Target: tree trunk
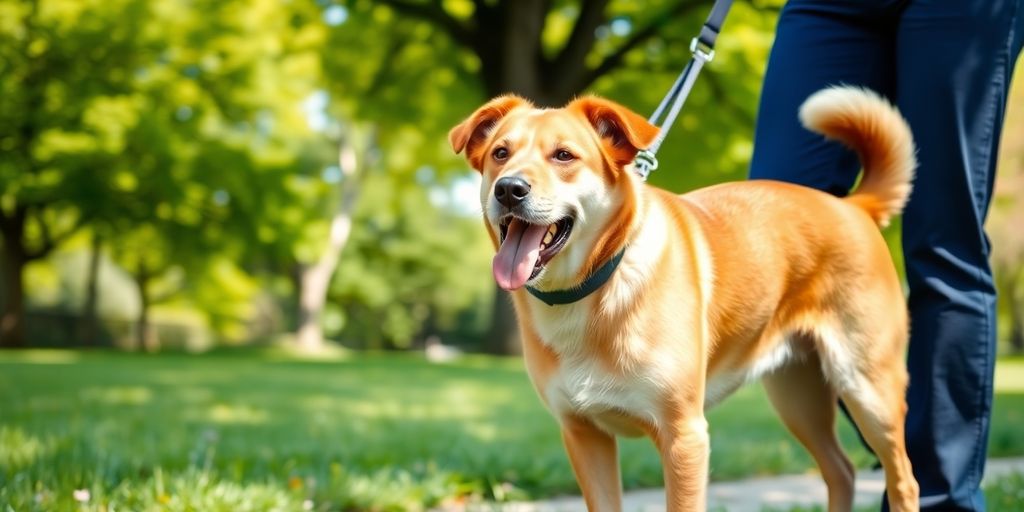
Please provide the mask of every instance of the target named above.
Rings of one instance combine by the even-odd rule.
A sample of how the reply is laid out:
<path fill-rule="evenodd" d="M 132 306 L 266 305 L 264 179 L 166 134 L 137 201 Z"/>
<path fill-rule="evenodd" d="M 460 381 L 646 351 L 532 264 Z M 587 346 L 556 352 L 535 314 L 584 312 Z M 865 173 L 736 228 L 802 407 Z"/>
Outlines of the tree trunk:
<path fill-rule="evenodd" d="M 21 204 L 16 204 L 12 211 L 8 212 L 0 204 L 0 232 L 3 236 L 2 255 L 4 286 L 4 309 L 0 318 L 0 348 L 20 348 L 26 346 L 24 323 L 25 305 L 24 269 L 27 263 L 32 259 L 24 237 L 28 208 Z M 38 115 L 23 116 L 22 122 L 17 126 L 14 141 L 17 151 L 5 152 L 5 157 L 20 160 L 21 172 L 35 173 L 32 149 L 38 130 L 34 123 Z M 45 89 L 42 85 L 44 76 L 39 66 L 32 66 L 26 76 L 22 77 L 22 89 L 28 93 L 23 99 L 26 112 L 34 113 L 41 110 Z M 22 51 L 28 50 L 35 39 L 35 24 L 38 18 L 39 2 L 30 2 L 24 21 L 24 33 Z"/>
<path fill-rule="evenodd" d="M 1019 309 L 1011 310 L 1011 315 L 1010 319 L 1011 323 L 1011 330 L 1009 342 L 1011 354 L 1018 355 L 1024 354 L 1024 314 Z"/>
<path fill-rule="evenodd" d="M 524 95 L 543 104 L 547 103 L 540 98 L 541 86 L 540 68 L 541 58 L 541 37 L 547 13 L 546 0 L 517 0 L 502 3 L 500 7 L 504 11 L 503 22 L 501 27 L 502 39 L 501 58 L 493 63 L 501 66 L 501 76 L 498 86 L 505 92 L 511 92 Z"/>
<path fill-rule="evenodd" d="M 488 97 L 509 93 L 518 94 L 543 107 L 561 107 L 588 85 L 586 59 L 596 40 L 594 32 L 605 20 L 606 0 L 593 0 L 584 2 L 572 33 L 564 47 L 552 58 L 546 57 L 542 37 L 547 17 L 553 6 L 551 0 L 516 0 L 501 2 L 490 8 L 477 7 L 472 48 L 480 59 L 483 81 Z"/>
<path fill-rule="evenodd" d="M 298 326 L 296 334 L 296 341 L 299 348 L 304 351 L 313 352 L 320 350 L 324 344 L 321 320 L 331 277 L 336 266 L 338 256 L 331 256 L 336 252 L 332 244 L 316 264 L 299 266 L 299 297 Z M 344 229 L 350 229 L 350 219 L 343 219 L 349 226 Z M 334 220 L 340 220 L 337 215 Z M 332 221 L 332 232 L 336 230 L 333 227 Z"/>
<path fill-rule="evenodd" d="M 97 312 L 98 304 L 98 285 L 102 243 L 102 237 L 94 231 L 92 238 L 84 304 L 79 327 L 78 343 L 82 346 L 98 346 L 98 316 Z"/>
<path fill-rule="evenodd" d="M 1017 279 L 1012 282 L 1005 294 L 1009 304 L 1010 326 L 1009 347 L 1012 354 L 1019 355 L 1024 354 L 1024 301 L 1021 300 L 1020 293 L 1020 287 L 1021 275 L 1018 273 Z"/>
<path fill-rule="evenodd" d="M 496 59 L 482 59 L 484 80 L 488 96 L 513 93 L 526 98 L 541 106 L 562 106 L 572 95 L 552 95 L 547 93 L 544 86 L 543 69 L 540 58 L 540 38 L 548 5 L 542 0 L 528 0 L 502 3 L 503 15 L 495 20 L 497 26 L 492 27 L 504 34 L 501 39 L 495 39 L 489 30 L 480 30 L 481 35 L 491 45 L 499 41 L 503 43 L 499 48 L 481 46 L 478 55 L 486 52 L 499 54 L 504 58 Z M 500 355 L 521 354 L 520 336 L 514 309 L 508 293 L 495 284 L 493 293 L 492 318 L 484 343 L 483 350 L 488 353 Z"/>
<path fill-rule="evenodd" d="M 0 348 L 21 348 L 26 346 L 24 328 L 24 283 L 23 279 L 24 269 L 27 262 L 16 244 L 20 239 L 5 238 L 2 257 L 4 294 L 4 307 L 0 321 Z"/>
<path fill-rule="evenodd" d="M 495 285 L 492 309 L 492 319 L 485 343 L 484 350 L 488 353 L 499 355 L 514 355 L 522 353 L 519 330 L 514 308 L 509 294 Z"/>
<path fill-rule="evenodd" d="M 149 287 L 152 277 L 150 269 L 146 266 L 144 262 L 140 261 L 137 266 L 137 270 L 135 276 L 140 304 L 139 313 L 136 324 L 136 338 L 135 349 L 150 352 L 155 352 L 159 350 L 159 341 L 151 325 L 149 316 L 152 303 L 149 291 Z"/>
<path fill-rule="evenodd" d="M 331 279 L 336 268 L 342 252 L 351 232 L 353 213 L 360 186 L 361 173 L 357 166 L 356 151 L 350 140 L 341 144 L 339 155 L 339 164 L 344 179 L 341 180 L 342 193 L 331 222 L 328 244 L 319 260 L 311 265 L 300 264 L 298 269 L 299 299 L 296 338 L 297 347 L 304 351 L 314 352 L 322 349 L 324 343 L 322 325 L 321 321 Z"/>

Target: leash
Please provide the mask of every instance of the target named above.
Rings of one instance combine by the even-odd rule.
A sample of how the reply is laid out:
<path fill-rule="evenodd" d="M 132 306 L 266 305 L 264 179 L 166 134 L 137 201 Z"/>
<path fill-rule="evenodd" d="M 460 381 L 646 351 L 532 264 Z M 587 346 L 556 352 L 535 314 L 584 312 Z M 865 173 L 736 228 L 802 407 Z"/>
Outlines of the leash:
<path fill-rule="evenodd" d="M 713 60 L 715 55 L 714 46 L 722 26 L 732 4 L 732 0 L 716 0 L 711 11 L 698 36 L 692 39 L 690 45 L 691 59 L 680 74 L 649 120 L 651 124 L 659 127 L 659 133 L 649 147 L 637 153 L 634 162 L 635 172 L 645 181 L 649 174 L 658 168 L 658 161 L 655 155 L 662 144 L 682 107 L 704 65 Z"/>

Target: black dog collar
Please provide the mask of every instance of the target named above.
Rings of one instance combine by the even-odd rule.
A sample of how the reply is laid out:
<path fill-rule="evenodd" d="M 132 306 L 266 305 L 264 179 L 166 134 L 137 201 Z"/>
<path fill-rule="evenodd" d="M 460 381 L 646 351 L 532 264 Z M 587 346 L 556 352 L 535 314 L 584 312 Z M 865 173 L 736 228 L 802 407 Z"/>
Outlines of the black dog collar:
<path fill-rule="evenodd" d="M 569 289 L 550 291 L 542 291 L 530 286 L 526 287 L 527 291 L 535 297 L 550 306 L 570 304 L 583 299 L 595 291 L 607 282 L 613 274 L 620 262 L 625 252 L 625 248 L 594 272 L 589 276 L 577 287 Z"/>

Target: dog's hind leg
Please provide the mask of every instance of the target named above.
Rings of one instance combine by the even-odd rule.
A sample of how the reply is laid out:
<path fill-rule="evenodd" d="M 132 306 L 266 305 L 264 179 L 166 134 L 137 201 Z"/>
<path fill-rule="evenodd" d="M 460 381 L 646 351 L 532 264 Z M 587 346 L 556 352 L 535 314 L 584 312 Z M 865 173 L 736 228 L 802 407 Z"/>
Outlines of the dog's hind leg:
<path fill-rule="evenodd" d="M 852 509 L 854 488 L 854 468 L 843 451 L 835 433 L 836 395 L 825 380 L 821 368 L 821 362 L 816 353 L 794 361 L 761 379 L 774 407 L 788 429 L 805 447 L 817 463 L 828 489 L 828 512 L 846 512 Z"/>
<path fill-rule="evenodd" d="M 818 347 L 822 350 L 847 350 L 847 357 L 825 357 L 824 367 L 829 380 L 833 382 L 864 439 L 878 457 L 885 472 L 886 488 L 890 509 L 895 512 L 919 511 L 919 491 L 906 450 L 904 425 L 907 408 L 905 400 L 907 377 L 902 351 L 905 346 L 906 333 L 904 329 L 892 328 L 887 335 L 879 335 L 877 344 L 858 343 L 857 337 L 865 334 L 851 334 L 827 340 Z"/>

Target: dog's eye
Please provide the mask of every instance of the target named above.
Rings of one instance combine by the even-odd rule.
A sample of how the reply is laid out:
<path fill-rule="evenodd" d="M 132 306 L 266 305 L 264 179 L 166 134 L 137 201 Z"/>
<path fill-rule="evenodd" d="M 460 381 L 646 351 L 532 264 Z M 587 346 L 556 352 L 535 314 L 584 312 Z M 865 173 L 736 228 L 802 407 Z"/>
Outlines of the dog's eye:
<path fill-rule="evenodd" d="M 492 155 L 495 160 L 502 161 L 508 158 L 509 152 L 507 148 L 499 147 L 493 150 Z"/>
<path fill-rule="evenodd" d="M 567 150 L 558 150 L 555 154 L 555 159 L 561 162 L 569 162 L 575 159 L 575 156 Z"/>

